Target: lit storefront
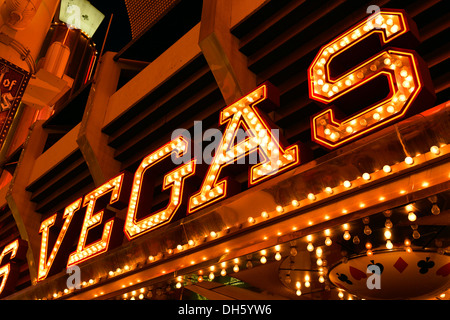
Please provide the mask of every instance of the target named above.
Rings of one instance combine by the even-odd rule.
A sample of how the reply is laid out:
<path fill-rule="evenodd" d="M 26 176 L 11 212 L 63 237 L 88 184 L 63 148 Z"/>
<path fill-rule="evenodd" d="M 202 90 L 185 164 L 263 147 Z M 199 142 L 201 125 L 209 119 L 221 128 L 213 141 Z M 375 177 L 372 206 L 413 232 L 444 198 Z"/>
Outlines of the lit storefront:
<path fill-rule="evenodd" d="M 437 1 L 413 1 L 405 8 L 393 1 L 382 1 L 374 5 L 358 1 L 168 0 L 145 6 L 140 1 L 124 0 L 133 38 L 120 52 L 99 51 L 91 38 L 98 26 L 109 19 L 84 1 L 53 1 L 54 11 L 32 63 L 0 51 L 0 69 L 3 62 L 25 72 L 18 115 L 7 135 L 1 151 L 0 212 L 0 297 L 13 300 L 234 300 L 449 299 L 450 273 L 449 243 L 450 185 L 449 25 L 444 3 Z M 72 17 L 78 7 L 81 21 Z M 121 37 L 113 32 L 107 37 Z"/>

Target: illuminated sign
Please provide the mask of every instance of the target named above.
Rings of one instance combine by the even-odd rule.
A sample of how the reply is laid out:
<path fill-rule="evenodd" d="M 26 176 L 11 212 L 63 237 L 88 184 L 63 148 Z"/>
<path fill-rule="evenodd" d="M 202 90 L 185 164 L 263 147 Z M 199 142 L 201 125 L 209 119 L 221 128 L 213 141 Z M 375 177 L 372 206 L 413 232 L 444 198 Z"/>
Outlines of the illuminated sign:
<path fill-rule="evenodd" d="M 86 0 L 62 0 L 60 8 L 59 19 L 63 22 L 65 22 L 69 27 L 73 27 L 77 29 L 80 29 L 84 32 L 90 37 L 92 37 L 96 31 L 103 20 L 105 16 L 91 4 Z"/>
<path fill-rule="evenodd" d="M 347 60 L 352 61 L 357 50 L 363 48 L 369 37 L 376 36 L 381 40 L 381 45 L 406 44 L 416 43 L 417 33 L 412 28 L 413 23 L 407 19 L 403 11 L 383 10 L 360 22 L 338 37 L 322 47 L 308 70 L 310 97 L 328 106 L 344 98 L 347 105 L 359 100 L 354 94 L 366 84 L 382 76 L 387 79 L 389 86 L 389 94 L 383 99 L 344 119 L 338 119 L 336 106 L 328 108 L 313 117 L 311 126 L 313 140 L 328 148 L 334 148 L 350 141 L 377 128 L 388 124 L 402 117 L 418 102 L 424 103 L 419 95 L 431 97 L 433 92 L 429 75 L 424 62 L 414 51 L 404 49 L 388 48 L 347 71 L 333 74 L 332 62 L 336 62 L 341 56 L 347 54 Z M 373 86 L 366 86 L 366 90 L 372 90 Z M 353 94 L 354 100 L 348 100 Z"/>
<path fill-rule="evenodd" d="M 17 239 L 4 247 L 0 255 L 0 298 L 9 294 L 13 291 L 19 275 L 19 262 L 25 261 L 25 257 L 27 249 L 27 242 L 22 240 Z"/>
<path fill-rule="evenodd" d="M 221 110 L 219 123 L 226 128 L 212 160 L 203 178 L 200 189 L 192 193 L 184 187 L 186 182 L 201 171 L 198 159 L 188 159 L 180 164 L 173 160 L 183 158 L 193 147 L 183 135 L 174 138 L 143 159 L 133 176 L 128 171 L 110 180 L 65 208 L 62 226 L 57 237 L 50 241 L 50 228 L 57 226 L 58 212 L 42 222 L 40 230 L 42 237 L 38 273 L 38 282 L 43 280 L 50 274 L 57 257 L 66 255 L 68 249 L 62 249 L 63 245 L 71 242 L 66 239 L 69 228 L 81 230 L 75 251 L 68 255 L 67 266 L 72 266 L 107 252 L 111 248 L 120 244 L 124 233 L 130 241 L 172 221 L 185 199 L 185 214 L 190 214 L 214 203 L 233 193 L 233 188 L 224 171 L 231 165 L 245 158 L 253 158 L 253 162 L 245 163 L 250 187 L 281 173 L 305 161 L 305 154 L 298 144 L 289 146 L 278 133 L 276 127 L 265 114 L 279 105 L 279 94 L 276 88 L 269 83 L 265 83 L 242 98 Z M 371 32 L 381 35 L 384 44 L 406 32 L 408 24 L 402 12 L 382 12 L 373 18 L 382 26 L 374 32 L 364 21 L 320 50 L 309 71 L 312 97 L 327 104 L 332 102 L 338 97 L 350 94 L 358 87 L 381 75 L 388 79 L 390 93 L 388 98 L 344 121 L 337 121 L 332 108 L 313 117 L 314 140 L 331 148 L 351 140 L 365 133 L 402 116 L 427 86 L 419 70 L 420 60 L 414 52 L 402 49 L 391 49 L 385 50 L 345 74 L 334 79 L 330 75 L 330 62 Z M 163 176 L 162 191 L 170 191 L 168 203 L 164 208 L 152 209 L 152 197 L 155 185 L 152 173 L 156 166 L 164 166 L 166 162 L 178 166 Z M 108 206 L 121 210 L 127 208 L 125 221 L 121 221 Z M 79 228 L 74 224 L 75 216 L 84 216 L 84 220 Z M 245 129 L 245 138 L 236 139 L 239 128 Z"/>
<path fill-rule="evenodd" d="M 18 107 L 26 87 L 30 78 L 30 73 L 1 58 L 0 59 L 0 149 L 2 149 L 14 118 L 17 112 Z"/>

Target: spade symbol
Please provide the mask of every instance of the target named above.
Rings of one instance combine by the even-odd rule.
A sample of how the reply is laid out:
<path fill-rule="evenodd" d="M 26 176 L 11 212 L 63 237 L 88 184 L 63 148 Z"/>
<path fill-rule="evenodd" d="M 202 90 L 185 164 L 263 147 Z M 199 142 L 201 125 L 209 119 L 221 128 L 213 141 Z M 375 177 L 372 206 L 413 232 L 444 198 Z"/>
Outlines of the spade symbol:
<path fill-rule="evenodd" d="M 433 268 L 435 264 L 433 261 L 429 260 L 430 258 L 431 257 L 427 257 L 426 260 L 420 260 L 417 264 L 417 266 L 421 269 L 418 271 L 422 274 L 426 274 L 429 270 L 429 269 Z"/>

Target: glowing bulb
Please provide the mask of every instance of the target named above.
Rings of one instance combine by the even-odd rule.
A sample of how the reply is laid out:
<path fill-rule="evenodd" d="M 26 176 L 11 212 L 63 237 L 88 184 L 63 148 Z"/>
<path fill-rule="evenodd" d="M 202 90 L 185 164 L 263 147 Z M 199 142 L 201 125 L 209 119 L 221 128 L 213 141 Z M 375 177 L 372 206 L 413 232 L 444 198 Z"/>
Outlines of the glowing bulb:
<path fill-rule="evenodd" d="M 430 152 L 436 155 L 439 155 L 440 152 L 439 147 L 435 146 L 433 146 L 430 148 Z"/>
<path fill-rule="evenodd" d="M 296 283 L 296 288 L 299 289 L 301 288 L 301 283 L 302 282 L 298 281 Z"/>
<path fill-rule="evenodd" d="M 411 165 L 415 162 L 414 161 L 412 157 L 406 157 L 405 159 L 405 163 L 409 165 Z"/>
<path fill-rule="evenodd" d="M 326 237 L 325 244 L 327 246 L 331 246 L 332 242 L 331 238 L 330 237 Z"/>
<path fill-rule="evenodd" d="M 384 233 L 384 235 L 386 239 L 390 239 L 392 235 L 392 233 L 388 230 L 387 229 Z"/>
<path fill-rule="evenodd" d="M 307 246 L 307 250 L 310 252 L 312 252 L 314 249 L 314 247 L 312 243 L 310 241 Z"/>
<path fill-rule="evenodd" d="M 362 176 L 363 179 L 367 181 L 371 179 L 370 174 L 368 173 L 364 173 Z"/>
<path fill-rule="evenodd" d="M 263 211 L 261 214 L 262 217 L 266 219 L 270 216 L 269 215 L 266 211 Z"/>
<path fill-rule="evenodd" d="M 369 242 L 368 241 L 365 245 L 366 249 L 368 250 L 372 249 L 372 244 Z"/>
<path fill-rule="evenodd" d="M 275 255 L 275 259 L 278 261 L 280 261 L 282 257 L 280 253 L 278 251 Z"/>
<path fill-rule="evenodd" d="M 343 184 L 346 188 L 350 188 L 352 184 L 351 183 L 351 182 L 347 180 L 346 181 L 345 180 Z"/>
<path fill-rule="evenodd" d="M 323 276 L 321 274 L 321 277 L 320 275 L 318 280 L 320 283 L 324 283 L 325 280 Z"/>
<path fill-rule="evenodd" d="M 282 213 L 284 210 L 282 206 L 278 206 L 277 205 L 276 210 L 278 213 Z"/>
<path fill-rule="evenodd" d="M 297 296 L 301 296 L 302 293 L 301 290 L 296 290 L 296 294 Z"/>
<path fill-rule="evenodd" d="M 417 217 L 414 212 L 409 212 L 408 215 L 408 220 L 413 222 L 414 221 L 418 218 Z"/>
<path fill-rule="evenodd" d="M 309 193 L 307 197 L 308 197 L 309 200 L 315 200 L 315 195 L 313 193 Z"/>
<path fill-rule="evenodd" d="M 264 264 L 267 262 L 267 258 L 264 256 L 262 256 L 260 260 L 261 263 Z"/>
<path fill-rule="evenodd" d="M 301 204 L 296 200 L 292 200 L 292 205 L 296 207 L 297 207 Z"/>
<path fill-rule="evenodd" d="M 235 273 L 239 272 L 239 266 L 236 264 L 233 268 L 233 270 Z"/>
<path fill-rule="evenodd" d="M 344 239 L 346 240 L 350 240 L 351 236 L 349 232 L 347 231 L 349 230 L 346 230 L 343 236 Z"/>
<path fill-rule="evenodd" d="M 386 248 L 388 249 L 392 249 L 393 248 L 393 244 L 392 244 L 391 240 L 387 240 L 386 244 Z"/>
<path fill-rule="evenodd" d="M 318 266 L 322 266 L 323 264 L 323 260 L 320 258 L 318 258 L 316 262 Z"/>
<path fill-rule="evenodd" d="M 316 250 L 316 255 L 317 257 L 321 257 L 323 253 L 323 252 L 322 248 L 318 247 Z"/>
<path fill-rule="evenodd" d="M 387 173 L 391 172 L 392 169 L 391 168 L 389 165 L 385 165 L 383 168 L 383 170 L 386 174 Z"/>

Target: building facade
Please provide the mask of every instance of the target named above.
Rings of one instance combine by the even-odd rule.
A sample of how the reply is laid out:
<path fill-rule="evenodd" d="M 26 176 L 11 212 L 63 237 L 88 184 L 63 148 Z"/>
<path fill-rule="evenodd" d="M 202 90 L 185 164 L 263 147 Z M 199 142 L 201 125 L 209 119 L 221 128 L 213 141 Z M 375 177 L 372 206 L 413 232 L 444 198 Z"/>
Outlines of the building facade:
<path fill-rule="evenodd" d="M 3 299 L 80 299 L 193 300 L 197 299 L 316 300 L 351 299 L 448 299 L 450 282 L 449 233 L 450 184 L 449 21 L 444 1 L 376 1 L 221 0 L 125 1 L 133 38 L 119 53 L 98 49 L 84 27 L 60 18 L 59 12 L 79 6 L 81 19 L 89 20 L 80 2 L 35 1 L 35 17 L 24 27 L 8 23 L 7 0 L 1 11 L 4 24 L 0 47 L 5 80 L 11 69 L 24 76 L 22 91 L 8 91 L 12 98 L 2 95 L 2 112 L 7 100 L 16 103 L 18 111 L 10 116 L 1 151 L 0 210 L 0 291 Z M 15 41 L 30 49 L 30 58 L 22 59 Z M 29 30 L 39 21 L 40 38 L 33 37 Z M 105 41 L 122 35 L 111 33 Z M 11 81 L 0 87 L 4 93 Z"/>

